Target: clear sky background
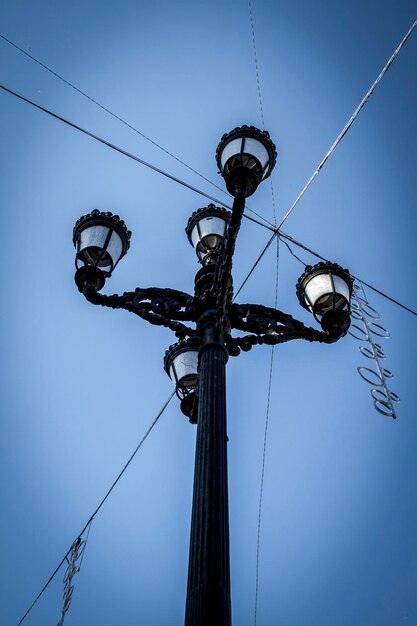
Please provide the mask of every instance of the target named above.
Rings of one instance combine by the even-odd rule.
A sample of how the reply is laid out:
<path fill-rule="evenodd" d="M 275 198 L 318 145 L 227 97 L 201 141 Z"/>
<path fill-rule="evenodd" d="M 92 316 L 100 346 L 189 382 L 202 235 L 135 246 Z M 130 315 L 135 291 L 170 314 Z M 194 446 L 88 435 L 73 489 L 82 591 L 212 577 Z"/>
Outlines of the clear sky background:
<path fill-rule="evenodd" d="M 191 213 L 206 204 L 203 198 L 148 170 L 6 94 L 1 92 L 0 202 L 2 219 L 1 434 L 1 580 L 0 625 L 15 626 L 77 535 L 173 388 L 163 369 L 163 354 L 175 338 L 167 329 L 152 327 L 127 312 L 94 307 L 80 296 L 73 281 L 72 228 L 77 218 L 95 208 L 119 213 L 133 232 L 130 250 L 106 286 L 107 294 L 144 286 L 167 286 L 190 292 L 198 264 L 183 230 Z M 395 375 L 391 387 L 402 397 L 395 422 L 374 411 L 368 385 L 357 375 L 357 365 L 368 365 L 351 336 L 331 346 L 294 342 L 276 348 L 267 448 L 259 573 L 258 626 L 396 626 L 417 624 L 417 439 L 415 365 L 416 318 L 368 289 L 367 295 L 393 337 L 385 343 L 387 366 Z M 215 150 L 222 133 L 244 123 L 261 126 L 247 1 L 209 2 L 55 1 L 3 0 L 0 6 L 0 32 L 222 187 L 216 168 Z M 277 217 L 282 217 L 417 15 L 414 1 L 280 2 L 252 0 L 266 129 L 278 146 L 278 162 L 273 175 Z M 416 178 L 417 36 L 415 32 L 335 153 L 287 221 L 286 232 L 416 310 Z M 175 626 L 183 624 L 195 440 L 195 433 L 174 399 L 94 523 L 65 624 Z M 253 625 L 257 520 L 270 353 L 269 347 L 258 347 L 228 363 L 229 473 L 233 620 L 237 626 Z M 226 197 L 0 39 L 0 82 L 221 199 Z M 315 322 L 298 304 L 294 286 L 304 268 L 280 245 L 278 307 L 311 325 Z M 239 285 L 269 237 L 268 231 L 245 220 L 238 242 L 234 266 L 234 285 Z M 275 252 L 273 245 L 239 296 L 239 301 L 274 304 Z M 27 626 L 53 626 L 58 622 L 62 599 L 62 570 L 29 616 Z M 248 205 L 273 221 L 270 185 L 263 184 Z M 315 262 L 305 251 L 298 252 L 304 261 Z"/>

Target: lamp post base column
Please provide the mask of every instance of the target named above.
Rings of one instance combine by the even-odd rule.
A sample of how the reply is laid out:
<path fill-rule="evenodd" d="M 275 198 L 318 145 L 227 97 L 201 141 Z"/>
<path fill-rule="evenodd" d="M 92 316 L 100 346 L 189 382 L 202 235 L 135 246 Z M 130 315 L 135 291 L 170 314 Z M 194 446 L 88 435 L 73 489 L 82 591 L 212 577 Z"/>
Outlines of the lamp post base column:
<path fill-rule="evenodd" d="M 193 500 L 185 626 L 231 626 L 231 621 L 228 501 L 227 457 L 226 404 L 226 391 L 225 368 L 227 356 L 224 346 L 220 343 L 210 343 L 202 347 L 200 354 L 199 376 L 198 417 Z"/>

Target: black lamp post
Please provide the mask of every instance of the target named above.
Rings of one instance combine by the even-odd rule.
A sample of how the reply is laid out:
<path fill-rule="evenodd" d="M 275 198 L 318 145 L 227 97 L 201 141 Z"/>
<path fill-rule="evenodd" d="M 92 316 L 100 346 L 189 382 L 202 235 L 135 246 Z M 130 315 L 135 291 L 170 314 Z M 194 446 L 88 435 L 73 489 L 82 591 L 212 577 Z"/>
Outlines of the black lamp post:
<path fill-rule="evenodd" d="M 75 280 L 79 289 L 91 303 L 128 310 L 153 324 L 163 325 L 172 330 L 180 341 L 169 348 L 165 356 L 165 369 L 175 383 L 182 410 L 197 427 L 197 433 L 185 626 L 231 626 L 228 500 L 225 366 L 229 356 L 235 356 L 257 344 L 275 345 L 294 339 L 331 343 L 346 335 L 350 321 L 350 302 L 352 282 L 349 272 L 332 263 L 323 263 L 307 268 L 297 285 L 297 292 L 302 306 L 310 310 L 322 326 L 322 331 L 307 327 L 287 314 L 261 305 L 233 303 L 231 270 L 235 242 L 240 226 L 246 197 L 254 193 L 259 183 L 270 175 L 276 161 L 276 149 L 268 134 L 253 127 L 242 126 L 223 136 L 217 150 L 216 157 L 219 169 L 234 200 L 232 213 L 211 204 L 191 215 L 186 230 L 189 240 L 195 248 L 202 267 L 196 274 L 194 296 L 171 289 L 147 288 L 110 296 L 98 293 L 129 246 L 130 233 L 119 217 L 96 210 L 77 221 L 74 231 L 74 243 L 77 249 Z M 232 335 L 233 330 L 244 331 L 242 336 Z"/>

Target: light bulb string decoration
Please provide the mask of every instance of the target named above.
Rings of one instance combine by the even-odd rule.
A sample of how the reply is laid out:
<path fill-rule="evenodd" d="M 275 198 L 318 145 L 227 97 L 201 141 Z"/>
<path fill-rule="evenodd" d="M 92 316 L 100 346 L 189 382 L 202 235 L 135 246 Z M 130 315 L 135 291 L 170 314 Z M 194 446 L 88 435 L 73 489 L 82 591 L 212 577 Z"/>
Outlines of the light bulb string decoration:
<path fill-rule="evenodd" d="M 380 323 L 380 314 L 370 305 L 365 293 L 363 285 L 354 283 L 351 305 L 351 314 L 354 320 L 348 333 L 357 340 L 368 345 L 360 345 L 359 350 L 364 357 L 371 360 L 374 365 L 375 369 L 361 365 L 357 367 L 358 374 L 372 387 L 371 392 L 374 408 L 383 415 L 396 419 L 395 403 L 401 402 L 399 396 L 388 388 L 388 380 L 393 378 L 392 372 L 381 365 L 381 360 L 386 358 L 385 351 L 377 341 L 381 339 L 389 339 L 390 334 Z"/>

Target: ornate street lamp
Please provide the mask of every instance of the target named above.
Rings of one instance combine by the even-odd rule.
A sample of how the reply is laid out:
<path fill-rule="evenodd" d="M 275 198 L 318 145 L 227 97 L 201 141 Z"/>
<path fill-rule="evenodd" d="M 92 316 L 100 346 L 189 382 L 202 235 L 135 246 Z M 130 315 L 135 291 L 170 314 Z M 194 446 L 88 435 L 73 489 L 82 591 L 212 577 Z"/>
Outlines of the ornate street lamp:
<path fill-rule="evenodd" d="M 216 262 L 217 256 L 221 249 L 225 235 L 228 223 L 229 225 L 231 212 L 211 204 L 204 208 L 200 209 L 193 213 L 189 220 L 186 228 L 186 232 L 189 240 L 195 249 L 200 262 L 205 265 Z"/>
<path fill-rule="evenodd" d="M 191 216 L 185 231 L 203 267 L 196 273 L 194 294 L 163 288 L 139 288 L 121 295 L 102 295 L 99 291 L 129 247 L 130 233 L 119 217 L 95 211 L 77 221 L 74 231 L 77 270 L 75 278 L 79 289 L 91 303 L 129 311 L 151 323 L 169 328 L 180 341 L 168 349 L 164 359 L 165 369 L 175 384 L 182 410 L 197 427 L 195 465 L 185 626 L 231 626 L 227 458 L 226 397 L 225 367 L 229 356 L 236 356 L 258 344 L 274 345 L 297 339 L 331 344 L 345 335 L 349 326 L 352 283 L 349 272 L 332 263 L 323 263 L 307 268 L 297 285 L 297 292 L 302 306 L 308 309 L 321 324 L 322 330 L 308 327 L 291 316 L 276 309 L 256 304 L 241 304 L 233 302 L 231 268 L 235 242 L 241 223 L 246 197 L 254 193 L 259 183 L 270 175 L 276 160 L 276 150 L 267 132 L 243 125 L 223 136 L 216 153 L 217 162 L 230 193 L 234 196 L 233 209 L 231 213 L 213 205 L 200 209 Z"/>
<path fill-rule="evenodd" d="M 182 340 L 169 347 L 165 354 L 164 361 L 164 368 L 167 373 L 176 386 L 176 392 L 178 397 L 181 401 L 181 410 L 189 419 L 191 423 L 197 424 L 195 405 L 195 391 L 197 386 L 198 374 L 198 345 L 190 340 Z"/>
<path fill-rule="evenodd" d="M 220 173 L 225 178 L 227 190 L 235 197 L 241 192 L 246 198 L 255 192 L 259 183 L 270 175 L 275 165 L 277 156 L 275 145 L 271 140 L 267 131 L 261 131 L 255 127 L 243 125 L 223 135 L 216 152 L 216 159 Z"/>
<path fill-rule="evenodd" d="M 353 287 L 353 282 L 349 272 L 337 264 L 329 262 L 321 262 L 313 266 L 306 266 L 305 271 L 298 281 L 296 289 L 301 306 L 309 310 L 321 325 L 324 331 L 331 331 L 335 329 L 341 329 L 345 335 L 350 325 L 350 303 Z"/>

